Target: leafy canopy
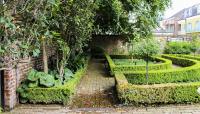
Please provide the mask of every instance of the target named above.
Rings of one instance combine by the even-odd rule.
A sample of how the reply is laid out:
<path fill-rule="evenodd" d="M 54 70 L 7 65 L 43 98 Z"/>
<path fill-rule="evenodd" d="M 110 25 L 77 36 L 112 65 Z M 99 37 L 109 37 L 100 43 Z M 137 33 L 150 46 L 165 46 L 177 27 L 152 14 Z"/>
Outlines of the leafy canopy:
<path fill-rule="evenodd" d="M 160 43 L 156 40 L 152 38 L 147 38 L 149 39 L 142 39 L 139 41 L 133 41 L 132 45 L 131 43 L 132 47 L 133 48 L 129 49 L 129 53 L 134 56 L 144 58 L 142 59 L 147 59 L 151 56 L 158 54 L 160 51 Z"/>
<path fill-rule="evenodd" d="M 99 7 L 96 11 L 95 22 L 95 33 L 98 34 L 113 34 L 117 35 L 126 34 L 134 36 L 139 36 L 140 38 L 144 38 L 149 35 L 150 35 L 152 31 L 156 26 L 159 18 L 168 5 L 170 5 L 170 0 L 96 0 L 99 2 L 97 2 Z"/>

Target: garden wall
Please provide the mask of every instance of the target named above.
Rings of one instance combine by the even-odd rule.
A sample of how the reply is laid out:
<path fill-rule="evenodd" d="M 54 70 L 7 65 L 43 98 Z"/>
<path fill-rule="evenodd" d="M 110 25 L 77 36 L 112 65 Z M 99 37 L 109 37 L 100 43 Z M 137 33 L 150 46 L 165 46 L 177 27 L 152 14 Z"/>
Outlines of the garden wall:
<path fill-rule="evenodd" d="M 95 35 L 95 37 L 94 35 L 90 44 L 90 47 L 100 47 L 104 49 L 107 53 L 112 54 L 122 54 L 127 53 L 126 50 L 127 50 L 126 47 L 125 38 L 124 36 L 114 35 Z"/>
<path fill-rule="evenodd" d="M 4 106 L 5 110 L 9 110 L 13 109 L 18 102 L 18 94 L 16 92 L 17 87 L 19 86 L 24 79 L 26 79 L 27 74 L 29 71 L 29 70 L 33 68 L 42 70 L 43 68 L 42 56 L 41 56 L 37 58 L 27 58 L 18 60 L 18 64 L 14 66 L 16 67 L 10 66 L 14 61 L 11 62 L 6 65 L 7 66 L 4 71 Z M 47 51 L 49 57 L 55 54 L 55 50 L 51 50 L 49 47 Z"/>

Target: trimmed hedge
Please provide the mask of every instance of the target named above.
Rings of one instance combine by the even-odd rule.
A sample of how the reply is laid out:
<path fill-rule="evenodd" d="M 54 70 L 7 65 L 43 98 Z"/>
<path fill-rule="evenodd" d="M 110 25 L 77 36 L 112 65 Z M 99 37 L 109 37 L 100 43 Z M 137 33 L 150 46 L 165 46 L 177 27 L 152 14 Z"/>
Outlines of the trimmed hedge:
<path fill-rule="evenodd" d="M 108 62 L 110 68 L 111 74 L 112 76 L 115 73 L 119 72 L 122 73 L 137 71 L 145 71 L 146 69 L 145 65 L 135 65 L 137 66 L 129 65 L 116 65 L 113 61 L 111 57 L 119 59 L 125 58 L 126 59 L 132 58 L 128 55 L 113 55 L 109 56 L 106 52 L 105 55 L 105 56 Z M 172 65 L 172 62 L 169 60 L 159 57 L 152 57 L 154 58 L 149 58 L 158 62 L 162 62 L 163 63 L 149 65 L 149 70 L 156 70 L 167 69 L 171 69 Z"/>
<path fill-rule="evenodd" d="M 126 72 L 126 74 L 125 75 L 129 82 L 135 84 L 147 84 L 145 83 L 152 84 L 169 83 L 174 83 L 187 82 L 191 82 L 200 81 L 200 62 L 199 62 L 195 60 L 184 58 L 177 57 L 170 55 L 162 55 L 162 57 L 172 60 L 173 63 L 184 67 L 185 68 L 171 69 L 165 70 L 149 71 L 149 78 L 147 82 L 146 77 L 146 73 L 145 71 L 133 72 Z M 186 67 L 187 66 L 189 67 Z"/>
<path fill-rule="evenodd" d="M 184 103 L 195 103 L 200 102 L 200 95 L 197 91 L 197 90 L 200 86 L 200 82 L 186 83 L 178 83 L 180 84 L 172 83 L 163 84 L 147 85 L 135 85 L 128 83 L 127 79 L 126 78 L 123 74 L 118 74 L 118 72 L 115 76 L 117 84 L 117 88 L 118 96 L 121 101 L 122 102 L 129 105 L 148 104 L 157 104 Z"/>
<path fill-rule="evenodd" d="M 177 54 L 174 56 L 181 57 L 191 59 L 197 60 L 200 61 L 200 56 L 189 55 Z"/>
<path fill-rule="evenodd" d="M 27 94 L 29 102 L 32 103 L 43 103 L 47 104 L 58 103 L 67 104 L 70 100 L 71 96 L 75 93 L 76 87 L 84 74 L 86 73 L 89 60 L 89 58 L 88 57 L 87 64 L 86 62 L 85 67 L 79 70 L 74 74 L 74 78 L 70 79 L 66 84 L 61 86 L 49 88 L 28 88 L 28 94 Z"/>

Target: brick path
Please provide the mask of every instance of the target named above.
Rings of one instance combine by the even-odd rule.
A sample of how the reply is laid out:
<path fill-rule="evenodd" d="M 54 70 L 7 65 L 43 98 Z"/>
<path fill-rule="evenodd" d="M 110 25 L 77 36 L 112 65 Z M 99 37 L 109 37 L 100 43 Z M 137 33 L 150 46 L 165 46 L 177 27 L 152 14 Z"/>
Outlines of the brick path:
<path fill-rule="evenodd" d="M 117 99 L 115 91 L 115 81 L 114 77 L 109 76 L 105 71 L 103 60 L 92 59 L 89 64 L 89 66 L 88 70 L 86 74 L 81 81 L 79 86 L 78 86 L 76 95 L 73 101 L 72 102 L 72 107 L 75 108 L 89 108 L 91 107 L 95 108 L 112 107 L 117 101 Z"/>

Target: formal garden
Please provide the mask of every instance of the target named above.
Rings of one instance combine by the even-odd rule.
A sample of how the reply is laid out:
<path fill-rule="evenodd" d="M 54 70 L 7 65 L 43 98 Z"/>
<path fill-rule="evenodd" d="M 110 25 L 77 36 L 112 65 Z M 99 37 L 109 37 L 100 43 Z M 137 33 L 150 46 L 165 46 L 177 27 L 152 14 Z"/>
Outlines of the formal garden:
<path fill-rule="evenodd" d="M 70 106 L 74 100 L 81 83 L 83 83 L 84 77 L 95 77 L 92 70 L 91 65 L 96 62 L 94 66 L 101 65 L 103 73 L 100 71 L 100 76 L 104 74 L 114 80 L 113 91 L 113 98 L 118 100 L 117 104 L 112 105 L 120 104 L 133 107 L 169 104 L 191 104 L 200 102 L 200 38 L 198 34 L 192 34 L 190 41 L 170 42 L 161 41 L 152 35 L 153 29 L 157 26 L 159 17 L 160 19 L 163 12 L 170 4 L 170 0 L 155 0 L 151 1 L 147 0 L 82 0 L 10 0 L 2 0 L 0 4 L 0 71 L 4 72 L 1 79 L 1 89 L 1 106 L 4 111 L 13 109 L 20 104 L 30 105 L 43 104 L 61 104 L 65 106 Z M 95 42 L 94 38 L 100 35 L 101 37 L 108 36 L 112 41 L 112 36 L 119 36 L 125 45 L 117 47 L 114 54 L 105 47 L 100 45 L 96 46 L 91 45 Z M 101 60 L 98 64 L 95 60 Z M 118 51 L 123 48 L 125 51 Z M 74 101 L 78 103 L 83 101 Z M 103 43 L 107 43 L 106 39 Z"/>

